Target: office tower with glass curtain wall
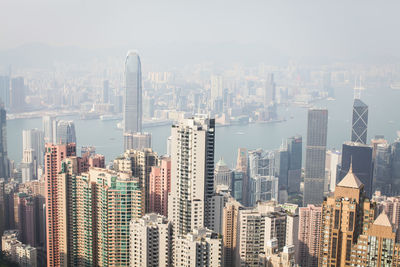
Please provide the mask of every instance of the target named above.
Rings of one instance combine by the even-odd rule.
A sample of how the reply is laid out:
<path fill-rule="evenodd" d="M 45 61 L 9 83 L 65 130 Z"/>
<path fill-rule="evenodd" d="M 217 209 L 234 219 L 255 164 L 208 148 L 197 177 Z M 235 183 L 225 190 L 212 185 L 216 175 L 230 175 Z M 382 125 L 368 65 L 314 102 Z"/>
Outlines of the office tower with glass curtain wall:
<path fill-rule="evenodd" d="M 352 128 L 351 141 L 360 143 L 365 144 L 367 143 L 367 139 L 368 119 L 368 106 L 361 100 L 357 98 L 354 101 L 353 107 Z"/>
<path fill-rule="evenodd" d="M 325 175 L 325 168 L 326 150 L 327 138 L 328 116 L 328 111 L 325 109 L 308 109 L 308 116 L 307 138 L 306 155 L 306 160 L 304 184 L 303 205 L 306 206 L 309 204 L 322 204 L 323 198 Z"/>
<path fill-rule="evenodd" d="M 129 51 L 126 58 L 125 63 L 125 81 L 124 104 L 123 116 L 124 124 L 124 133 L 128 133 L 141 132 L 142 130 L 142 84 L 141 61 L 139 55 L 136 51 Z"/>

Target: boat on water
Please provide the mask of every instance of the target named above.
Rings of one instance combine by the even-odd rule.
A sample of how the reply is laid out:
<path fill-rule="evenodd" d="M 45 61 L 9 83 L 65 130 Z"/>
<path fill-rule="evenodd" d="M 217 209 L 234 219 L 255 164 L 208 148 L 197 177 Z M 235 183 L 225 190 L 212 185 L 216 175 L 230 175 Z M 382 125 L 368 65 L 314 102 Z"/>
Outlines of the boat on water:
<path fill-rule="evenodd" d="M 80 115 L 80 119 L 85 120 L 92 120 L 97 119 L 99 118 L 99 114 L 95 113 L 81 113 Z"/>
<path fill-rule="evenodd" d="M 105 121 L 115 120 L 119 120 L 123 118 L 122 117 L 117 115 L 101 115 L 100 118 L 100 120 Z"/>
<path fill-rule="evenodd" d="M 390 86 L 391 89 L 400 90 L 400 82 L 393 82 L 395 83 L 391 83 Z"/>

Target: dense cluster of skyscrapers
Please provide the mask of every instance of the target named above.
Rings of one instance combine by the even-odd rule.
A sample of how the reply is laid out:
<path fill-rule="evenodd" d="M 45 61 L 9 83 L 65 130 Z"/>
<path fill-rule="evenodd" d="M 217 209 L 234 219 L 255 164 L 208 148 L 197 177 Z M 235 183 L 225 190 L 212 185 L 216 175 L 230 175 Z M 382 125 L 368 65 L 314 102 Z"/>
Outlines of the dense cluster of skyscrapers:
<path fill-rule="evenodd" d="M 9 103 L 4 77 L 0 77 L 0 97 L 7 102 L 0 110 L 0 231 L 2 237 L 1 248 L 6 258 L 23 266 L 255 266 L 275 267 L 354 266 L 400 266 L 400 139 L 391 144 L 380 135 L 367 144 L 368 106 L 358 98 L 354 99 L 351 140 L 344 143 L 341 151 L 327 150 L 328 128 L 328 109 L 308 109 L 308 116 L 304 172 L 302 166 L 303 137 L 298 134 L 289 138 L 276 150 L 238 148 L 236 168 L 230 169 L 221 157 L 215 165 L 214 153 L 217 131 L 215 118 L 202 114 L 179 119 L 172 125 L 167 155 L 160 155 L 151 148 L 151 135 L 143 132 L 142 119 L 143 109 L 141 61 L 137 52 L 129 52 L 125 62 L 125 89 L 123 101 L 124 151 L 106 167 L 104 155 L 96 154 L 95 147 L 82 147 L 78 156 L 75 123 L 50 116 L 43 117 L 43 129 L 23 130 L 23 154 L 20 179 L 11 179 L 6 136 L 6 107 L 22 106 L 12 93 Z M 276 85 L 272 73 L 267 79 L 264 93 L 262 114 L 267 120 L 276 119 Z M 213 109 L 218 109 L 226 103 L 221 77 L 215 75 L 211 82 L 211 97 Z M 16 79 L 11 82 L 17 96 L 22 89 L 24 80 Z M 103 101 L 109 101 L 109 84 L 104 82 Z"/>

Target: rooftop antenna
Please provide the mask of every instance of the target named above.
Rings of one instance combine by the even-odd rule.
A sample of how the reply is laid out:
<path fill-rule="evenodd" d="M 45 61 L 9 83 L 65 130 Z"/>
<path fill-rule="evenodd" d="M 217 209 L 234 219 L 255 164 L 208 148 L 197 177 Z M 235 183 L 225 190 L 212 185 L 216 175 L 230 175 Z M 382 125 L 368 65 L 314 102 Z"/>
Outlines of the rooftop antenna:
<path fill-rule="evenodd" d="M 362 86 L 362 82 L 361 75 L 359 77 L 359 84 L 357 84 L 357 77 L 355 80 L 354 95 L 354 99 L 360 99 L 361 97 L 361 92 L 366 89 Z"/>

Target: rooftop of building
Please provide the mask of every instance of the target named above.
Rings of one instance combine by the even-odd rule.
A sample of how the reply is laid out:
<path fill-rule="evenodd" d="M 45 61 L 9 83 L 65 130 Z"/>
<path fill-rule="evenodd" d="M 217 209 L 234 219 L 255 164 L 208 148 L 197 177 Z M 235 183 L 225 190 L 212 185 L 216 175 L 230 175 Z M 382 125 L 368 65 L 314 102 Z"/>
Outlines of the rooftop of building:
<path fill-rule="evenodd" d="M 131 221 L 131 224 L 139 223 L 141 225 L 154 226 L 162 224 L 168 224 L 171 222 L 167 220 L 167 218 L 159 214 L 153 213 L 149 213 L 138 219 L 134 220 Z"/>
<path fill-rule="evenodd" d="M 354 101 L 354 106 L 357 107 L 369 107 L 360 99 L 356 98 Z"/>
<path fill-rule="evenodd" d="M 388 227 L 392 227 L 392 225 L 386 213 L 384 212 L 382 212 L 376 219 L 373 224 L 376 225 Z"/>
<path fill-rule="evenodd" d="M 337 184 L 337 186 L 342 187 L 354 188 L 358 189 L 362 187 L 363 185 L 363 184 L 359 179 L 353 172 L 352 165 L 352 163 L 351 162 L 349 170 L 345 177 Z"/>
<path fill-rule="evenodd" d="M 191 233 L 187 234 L 186 238 L 192 241 L 202 241 L 206 239 L 218 239 L 219 237 L 218 233 L 206 228 L 199 228 L 201 229 L 195 228 Z"/>

